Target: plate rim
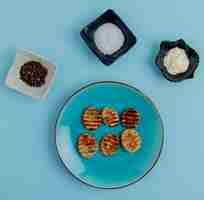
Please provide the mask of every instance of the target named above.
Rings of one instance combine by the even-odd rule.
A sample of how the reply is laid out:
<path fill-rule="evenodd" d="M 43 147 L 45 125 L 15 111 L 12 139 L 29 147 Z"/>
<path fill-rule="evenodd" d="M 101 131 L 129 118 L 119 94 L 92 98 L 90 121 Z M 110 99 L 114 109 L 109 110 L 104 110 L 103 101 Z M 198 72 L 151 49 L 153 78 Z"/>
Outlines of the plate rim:
<path fill-rule="evenodd" d="M 86 185 L 96 189 L 103 189 L 107 190 L 118 189 L 124 188 L 137 183 L 141 181 L 146 175 L 148 175 L 157 164 L 161 156 L 163 150 L 164 144 L 164 125 L 161 115 L 157 106 L 153 101 L 151 98 L 146 95 L 139 89 L 125 82 L 119 81 L 110 81 L 106 80 L 108 81 L 95 81 L 87 84 L 81 87 L 71 94 L 65 101 L 59 110 L 57 116 L 55 123 L 55 146 L 58 157 L 63 164 L 67 171 L 77 180 Z M 86 181 L 76 176 L 72 171 L 65 163 L 59 152 L 57 142 L 57 129 L 60 118 L 63 111 L 65 107 L 72 98 L 80 92 L 91 86 L 99 84 L 103 84 L 104 83 L 116 84 L 128 87 L 142 94 L 155 108 L 158 114 L 159 119 L 161 123 L 161 137 L 162 137 L 160 149 L 156 158 L 152 163 L 152 164 L 148 170 L 141 176 L 135 180 L 132 181 L 126 184 L 118 186 L 114 186 L 108 187 L 99 186 L 89 183 Z"/>

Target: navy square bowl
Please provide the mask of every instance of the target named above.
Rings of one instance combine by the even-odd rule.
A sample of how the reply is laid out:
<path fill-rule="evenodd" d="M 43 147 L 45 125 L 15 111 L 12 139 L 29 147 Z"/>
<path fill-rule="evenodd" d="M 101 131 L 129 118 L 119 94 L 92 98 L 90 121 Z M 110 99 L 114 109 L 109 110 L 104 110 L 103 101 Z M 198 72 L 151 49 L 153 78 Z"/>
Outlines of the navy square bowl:
<path fill-rule="evenodd" d="M 121 19 L 114 11 L 109 9 L 94 21 L 82 29 L 81 33 L 81 36 L 88 46 L 99 59 L 106 65 L 110 65 L 114 62 L 121 56 L 127 52 L 130 48 L 134 46 L 137 40 L 135 36 L 132 32 L 127 26 Z M 97 28 L 106 23 L 111 23 L 115 25 L 121 30 L 124 35 L 125 39 L 123 46 L 118 50 L 117 51 L 110 55 L 106 55 L 99 50 L 96 45 L 94 41 L 94 34 L 97 29 Z"/>

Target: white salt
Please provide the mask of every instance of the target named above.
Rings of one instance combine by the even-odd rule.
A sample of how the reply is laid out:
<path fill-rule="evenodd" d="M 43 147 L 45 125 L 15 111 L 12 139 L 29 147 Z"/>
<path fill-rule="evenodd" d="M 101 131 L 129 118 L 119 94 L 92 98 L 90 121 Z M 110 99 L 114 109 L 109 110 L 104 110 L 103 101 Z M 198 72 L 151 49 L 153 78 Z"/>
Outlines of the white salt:
<path fill-rule="evenodd" d="M 120 49 L 123 46 L 125 39 L 123 32 L 115 24 L 111 23 L 106 23 L 102 25 L 95 31 L 94 36 L 94 40 L 97 47 L 102 53 L 106 55 L 110 55 L 114 53 Z"/>
<path fill-rule="evenodd" d="M 188 57 L 183 49 L 176 47 L 172 49 L 171 49 L 164 58 L 164 65 L 169 73 L 173 75 L 180 74 L 180 73 L 184 73 L 188 69 L 189 65 L 189 61 Z"/>

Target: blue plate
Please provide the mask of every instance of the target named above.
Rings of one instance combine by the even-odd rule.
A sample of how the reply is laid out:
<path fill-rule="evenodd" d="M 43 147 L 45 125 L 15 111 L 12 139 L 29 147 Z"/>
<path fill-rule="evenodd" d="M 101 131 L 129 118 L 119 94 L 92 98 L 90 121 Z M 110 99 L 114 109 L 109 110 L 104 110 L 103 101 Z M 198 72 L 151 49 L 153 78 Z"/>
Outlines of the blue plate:
<path fill-rule="evenodd" d="M 154 166 L 159 159 L 163 144 L 163 126 L 162 121 L 158 112 L 151 100 L 140 91 L 124 83 L 105 81 L 107 82 L 98 82 L 85 86 L 72 95 L 67 101 L 62 110 L 59 116 L 56 127 L 56 143 L 58 152 L 67 169 L 77 178 L 87 184 L 99 188 L 120 188 L 136 182 L 142 179 Z M 90 106 L 94 106 L 98 108 L 102 108 L 108 106 L 115 108 L 120 113 L 125 109 L 129 107 L 133 107 L 140 112 L 141 116 L 140 126 L 137 129 L 141 136 L 142 140 L 142 148 L 137 152 L 132 154 L 127 152 L 122 148 L 114 155 L 110 157 L 105 157 L 98 151 L 96 155 L 90 159 L 85 159 L 81 157 L 77 150 L 76 146 L 79 135 L 88 131 L 82 126 L 81 117 L 85 109 Z M 120 135 L 124 128 L 120 125 L 116 127 L 112 128 L 103 125 L 93 133 L 96 137 L 98 142 L 106 133 L 111 132 Z"/>

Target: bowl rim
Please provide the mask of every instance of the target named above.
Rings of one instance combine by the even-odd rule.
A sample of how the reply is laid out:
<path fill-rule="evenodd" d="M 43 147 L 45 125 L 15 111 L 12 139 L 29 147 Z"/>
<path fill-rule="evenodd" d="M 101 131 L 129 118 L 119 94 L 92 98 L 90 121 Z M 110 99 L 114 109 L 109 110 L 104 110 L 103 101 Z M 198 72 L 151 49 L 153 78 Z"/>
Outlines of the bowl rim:
<path fill-rule="evenodd" d="M 57 154 L 67 171 L 77 180 L 86 185 L 96 189 L 106 189 L 110 190 L 115 189 L 119 189 L 124 188 L 139 182 L 147 175 L 149 174 L 156 165 L 158 162 L 161 156 L 163 150 L 164 144 L 164 125 L 158 108 L 151 98 L 145 95 L 142 91 L 131 85 L 127 83 L 120 81 L 95 81 L 90 83 L 89 83 L 81 87 L 70 95 L 65 101 L 59 110 L 57 116 L 55 124 L 55 146 Z M 126 184 L 118 186 L 107 187 L 99 186 L 86 182 L 88 181 L 83 180 L 75 175 L 72 171 L 65 163 L 62 157 L 61 156 L 57 146 L 57 129 L 60 118 L 63 111 L 65 107 L 73 97 L 77 95 L 80 92 L 94 85 L 103 84 L 103 83 L 116 84 L 128 87 L 142 94 L 155 108 L 158 114 L 159 119 L 161 123 L 161 144 L 160 149 L 156 158 L 153 162 L 149 169 L 141 176 L 130 182 Z"/>

